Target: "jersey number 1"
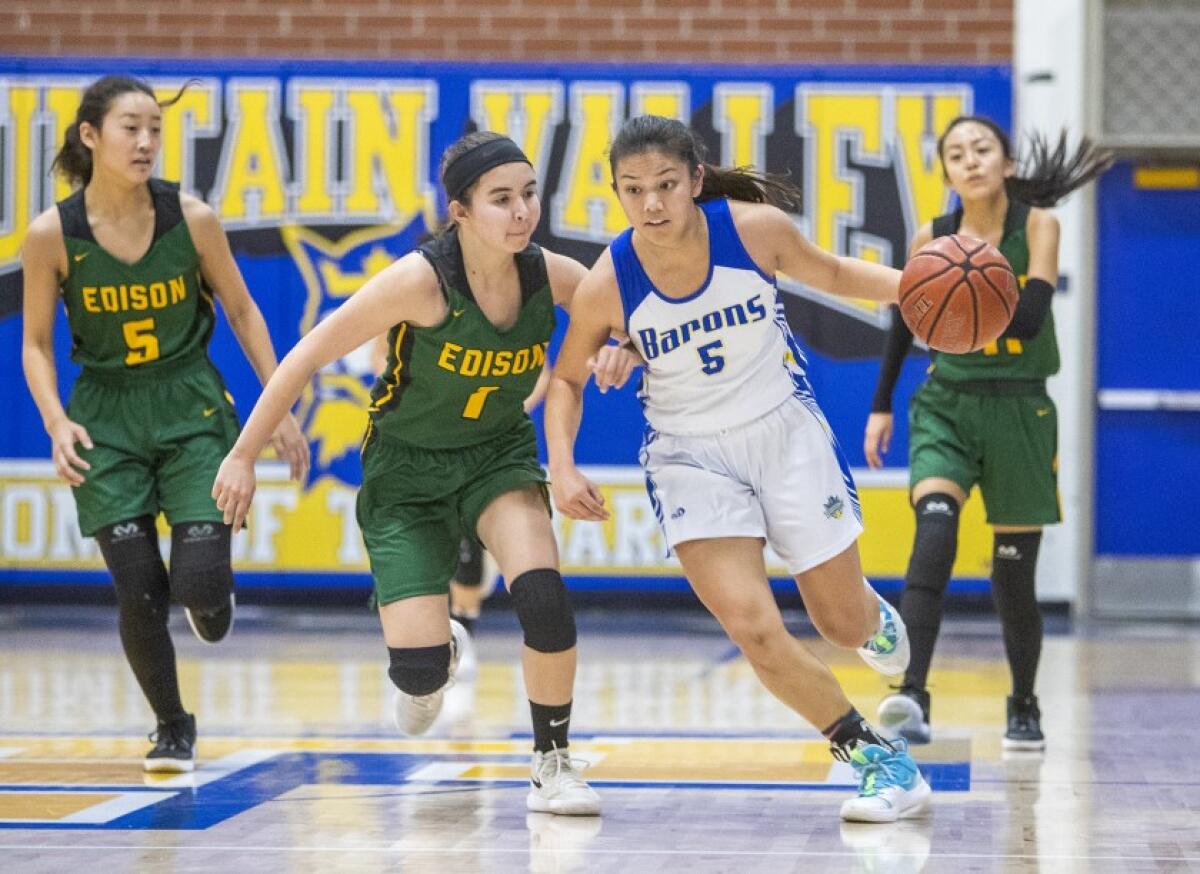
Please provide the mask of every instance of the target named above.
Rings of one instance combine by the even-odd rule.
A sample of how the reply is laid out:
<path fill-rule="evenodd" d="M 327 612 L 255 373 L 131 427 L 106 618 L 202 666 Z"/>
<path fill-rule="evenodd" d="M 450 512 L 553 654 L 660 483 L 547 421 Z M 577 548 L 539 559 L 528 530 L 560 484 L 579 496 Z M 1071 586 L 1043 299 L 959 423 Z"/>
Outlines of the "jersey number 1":
<path fill-rule="evenodd" d="M 125 358 L 125 365 L 130 366 L 135 366 L 156 360 L 160 357 L 159 341 L 154 333 L 155 323 L 154 318 L 147 318 L 123 323 L 124 338 L 129 350 Z"/>
<path fill-rule="evenodd" d="M 462 418 L 476 420 L 480 418 L 485 404 L 489 395 L 494 392 L 499 390 L 500 386 L 483 386 L 476 389 L 468 398 L 462 414 Z"/>

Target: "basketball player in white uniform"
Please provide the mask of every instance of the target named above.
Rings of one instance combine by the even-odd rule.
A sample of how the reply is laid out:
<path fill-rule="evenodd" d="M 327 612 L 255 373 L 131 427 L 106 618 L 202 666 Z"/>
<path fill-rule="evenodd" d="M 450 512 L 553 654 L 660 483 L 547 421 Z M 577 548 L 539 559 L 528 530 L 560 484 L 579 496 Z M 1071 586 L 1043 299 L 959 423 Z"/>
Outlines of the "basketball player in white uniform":
<path fill-rule="evenodd" d="M 574 466 L 573 447 L 581 416 L 582 388 L 590 372 L 587 363 L 615 330 L 626 331 L 646 364 L 641 393 L 647 425 L 641 456 L 652 506 L 694 589 L 772 693 L 824 733 L 836 758 L 852 763 L 861 778 L 859 795 L 843 803 L 842 817 L 849 820 L 888 821 L 924 813 L 931 793 L 902 742 L 887 742 L 853 708 L 830 670 L 786 631 L 770 589 L 762 556 L 768 542 L 795 577 L 813 624 L 828 641 L 858 651 L 873 667 L 888 675 L 903 671 L 909 655 L 900 616 L 863 579 L 856 541 L 863 528 L 854 481 L 804 375 L 805 360 L 786 323 L 775 280 L 776 271 L 837 295 L 895 301 L 900 272 L 856 259 L 834 257 L 809 244 L 777 204 L 794 203 L 797 191 L 776 178 L 702 164 L 702 146 L 682 122 L 646 115 L 626 122 L 609 151 L 615 189 L 632 228 L 616 238 L 576 291 L 584 302 L 569 329 L 549 389 L 545 419 L 554 499 L 559 510 L 576 519 L 607 519 L 601 494 Z"/>

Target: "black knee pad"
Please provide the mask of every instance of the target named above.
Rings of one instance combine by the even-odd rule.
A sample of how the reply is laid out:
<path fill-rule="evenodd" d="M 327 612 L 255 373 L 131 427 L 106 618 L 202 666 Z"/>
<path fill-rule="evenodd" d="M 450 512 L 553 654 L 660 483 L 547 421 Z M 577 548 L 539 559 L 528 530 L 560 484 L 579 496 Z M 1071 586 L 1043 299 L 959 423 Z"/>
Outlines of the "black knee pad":
<path fill-rule="evenodd" d="M 483 563 L 482 547 L 471 538 L 465 538 L 460 542 L 459 555 L 459 563 L 453 580 L 460 585 L 467 587 L 480 587 L 482 582 Z"/>
<path fill-rule="evenodd" d="M 136 620 L 134 626 L 143 623 L 167 623 L 170 590 L 166 569 L 159 550 L 158 537 L 154 519 L 148 515 L 106 526 L 94 535 L 113 580 L 123 620 Z"/>
<path fill-rule="evenodd" d="M 451 654 L 450 643 L 436 646 L 415 648 L 388 648 L 389 656 L 389 678 L 398 689 L 407 694 L 417 696 L 428 695 L 442 688 L 448 680 Z"/>
<path fill-rule="evenodd" d="M 511 582 L 509 589 L 517 615 L 523 630 L 525 645 L 538 652 L 555 653 L 572 649 L 576 644 L 576 627 L 570 599 L 559 571 L 552 569 L 536 569 L 525 572 Z"/>
<path fill-rule="evenodd" d="M 906 575 L 906 585 L 942 589 L 948 581 L 956 557 L 960 510 L 958 503 L 953 496 L 945 493 L 931 493 L 918 500 L 914 507 L 916 518 L 916 530 L 909 571 Z"/>
<path fill-rule="evenodd" d="M 170 576 L 170 589 L 175 598 L 187 608 L 203 613 L 213 611 L 228 605 L 234 585 L 231 563 L 231 526 L 218 522 L 186 522 L 173 525 Z"/>

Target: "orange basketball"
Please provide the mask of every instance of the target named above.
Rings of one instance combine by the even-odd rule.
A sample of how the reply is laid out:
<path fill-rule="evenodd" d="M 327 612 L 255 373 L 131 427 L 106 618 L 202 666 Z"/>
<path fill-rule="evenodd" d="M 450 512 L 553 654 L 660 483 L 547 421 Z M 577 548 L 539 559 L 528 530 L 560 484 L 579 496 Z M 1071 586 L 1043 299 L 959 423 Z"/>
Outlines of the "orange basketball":
<path fill-rule="evenodd" d="M 903 269 L 899 292 L 899 306 L 902 317 L 915 336 L 935 350 L 957 354 L 975 351 L 998 338 L 1010 323 L 1019 295 L 1017 280 L 1008 262 L 994 246 L 974 238 L 949 234 L 935 239 L 915 253 Z"/>

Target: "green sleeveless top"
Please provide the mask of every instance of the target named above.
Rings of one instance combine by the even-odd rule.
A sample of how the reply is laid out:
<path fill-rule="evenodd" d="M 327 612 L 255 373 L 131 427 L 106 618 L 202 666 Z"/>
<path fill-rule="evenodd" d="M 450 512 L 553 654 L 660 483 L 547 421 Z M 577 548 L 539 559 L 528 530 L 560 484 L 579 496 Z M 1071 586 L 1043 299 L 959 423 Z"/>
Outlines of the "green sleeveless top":
<path fill-rule="evenodd" d="M 150 248 L 132 265 L 113 256 L 96 241 L 87 219 L 83 188 L 57 204 L 66 247 L 68 273 L 61 286 L 72 337 L 72 357 L 86 372 L 105 377 L 132 378 L 151 377 L 204 358 L 215 320 L 212 292 L 202 283 L 198 255 L 183 216 L 177 185 L 151 178 L 149 186 L 155 213 L 155 226 Z"/>
<path fill-rule="evenodd" d="M 520 281 L 521 306 L 516 323 L 506 331 L 497 330 L 476 303 L 469 284 L 456 228 L 420 246 L 419 251 L 433 266 L 449 308 L 445 320 L 435 327 L 420 327 L 402 321 L 388 332 L 388 358 L 385 370 L 373 388 L 368 439 L 373 429 L 417 447 L 451 449 L 479 444 L 528 422 L 522 403 L 533 390 L 546 359 L 546 351 L 555 326 L 554 305 L 544 255 L 534 243 L 514 256 Z"/>
<path fill-rule="evenodd" d="M 1060 361 L 1052 310 L 1047 315 L 1037 335 L 1027 340 L 1003 336 L 978 351 L 962 355 L 933 351 L 930 373 L 943 381 L 1026 379 L 1044 379 L 1058 372 Z M 1028 205 L 1010 198 L 999 250 L 1008 261 L 1023 288 L 1027 278 L 1029 255 L 1026 226 L 1030 210 Z M 938 217 L 933 221 L 933 237 L 938 237 L 956 233 L 961 225 L 963 214 L 961 210 Z"/>

